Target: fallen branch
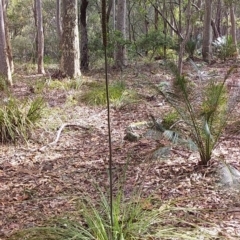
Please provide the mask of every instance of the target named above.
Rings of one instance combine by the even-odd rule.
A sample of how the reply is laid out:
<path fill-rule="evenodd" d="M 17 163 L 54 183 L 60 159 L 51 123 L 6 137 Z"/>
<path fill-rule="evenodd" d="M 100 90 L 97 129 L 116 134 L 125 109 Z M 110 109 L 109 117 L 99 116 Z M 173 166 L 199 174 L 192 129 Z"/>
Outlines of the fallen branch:
<path fill-rule="evenodd" d="M 39 151 L 43 151 L 48 147 L 54 145 L 58 142 L 62 132 L 65 127 L 77 127 L 87 130 L 91 129 L 89 128 L 91 127 L 80 125 L 82 124 L 72 123 L 66 123 L 62 124 L 62 125 L 57 132 L 57 135 L 54 141 L 40 148 Z"/>

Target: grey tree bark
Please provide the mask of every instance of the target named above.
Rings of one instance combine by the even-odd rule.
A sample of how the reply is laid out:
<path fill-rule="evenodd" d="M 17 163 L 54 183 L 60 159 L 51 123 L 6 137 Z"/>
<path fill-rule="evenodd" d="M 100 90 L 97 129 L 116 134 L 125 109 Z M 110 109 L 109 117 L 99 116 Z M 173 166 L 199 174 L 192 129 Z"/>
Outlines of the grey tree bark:
<path fill-rule="evenodd" d="M 212 15 L 212 0 L 205 0 L 205 4 L 204 19 L 203 39 L 202 46 L 202 52 L 203 60 L 209 63 L 211 62 L 212 56 L 212 49 L 211 45 L 212 31 L 211 25 Z"/>
<path fill-rule="evenodd" d="M 234 3 L 232 2 L 230 2 L 230 13 L 231 29 L 231 34 L 233 42 L 233 43 L 235 50 L 236 58 L 238 55 L 237 39 L 236 28 L 236 19 L 234 7 Z"/>
<path fill-rule="evenodd" d="M 183 58 L 185 51 L 186 44 L 189 39 L 190 35 L 192 31 L 192 11 L 191 6 L 192 8 L 191 1 L 192 0 L 188 0 L 187 3 L 185 12 L 186 16 L 186 28 L 184 34 L 182 34 L 183 38 L 183 40 L 179 34 L 179 45 L 178 62 L 178 66 L 179 74 L 182 75 L 183 65 Z M 180 20 L 183 18 L 179 16 L 179 26 L 178 28 L 181 34 L 183 32 L 181 22 L 180 24 Z M 181 15 L 182 11 L 182 9 L 180 8 L 183 2 L 179 1 L 180 4 L 179 5 L 180 10 L 179 11 L 179 15 Z"/>
<path fill-rule="evenodd" d="M 78 23 L 77 4 L 77 0 L 70 0 L 66 1 L 67 0 L 63 1 L 63 25 L 62 23 L 63 28 L 61 45 L 61 49 L 62 53 L 60 67 L 62 72 L 64 73 L 71 78 L 75 78 L 81 75 L 80 66 L 80 61 L 79 38 Z"/>
<path fill-rule="evenodd" d="M 88 0 L 83 0 L 81 1 L 80 14 L 80 33 L 81 39 L 80 44 L 81 60 L 80 67 L 82 71 L 88 71 L 89 69 L 89 65 L 88 46 L 88 41 L 87 22 L 87 17 L 86 12 L 88 4 L 89 3 Z"/>
<path fill-rule="evenodd" d="M 37 25 L 37 43 L 38 67 L 38 73 L 41 74 L 45 74 L 44 65 L 43 57 L 44 55 L 44 39 L 43 26 L 42 9 L 42 0 L 34 0 L 37 2 L 35 3 L 36 9 L 36 15 Z"/>
<path fill-rule="evenodd" d="M 7 10 L 8 0 L 3 0 L 3 13 L 4 19 L 5 33 L 6 39 L 7 53 L 9 61 L 10 69 L 11 69 L 11 73 L 15 72 L 14 71 L 14 66 L 12 50 L 10 38 L 9 33 L 9 31 L 7 19 Z"/>
<path fill-rule="evenodd" d="M 118 1 L 117 8 L 116 26 L 116 30 L 120 32 L 123 39 L 124 41 L 126 38 L 126 0 L 120 0 L 122 1 Z M 127 63 L 127 56 L 125 44 L 117 43 L 116 47 L 115 56 L 115 65 L 118 67 L 122 69 Z"/>
<path fill-rule="evenodd" d="M 6 79 L 6 83 L 9 85 L 12 85 L 12 78 L 11 71 L 6 48 L 7 48 L 5 30 L 4 17 L 3 8 L 3 4 L 2 0 L 0 0 L 0 75 L 1 75 Z"/>
<path fill-rule="evenodd" d="M 61 2 L 62 2 L 61 0 L 57 0 L 56 3 L 56 17 L 57 31 L 59 39 L 60 41 L 61 39 L 62 33 L 62 29 L 61 14 Z"/>

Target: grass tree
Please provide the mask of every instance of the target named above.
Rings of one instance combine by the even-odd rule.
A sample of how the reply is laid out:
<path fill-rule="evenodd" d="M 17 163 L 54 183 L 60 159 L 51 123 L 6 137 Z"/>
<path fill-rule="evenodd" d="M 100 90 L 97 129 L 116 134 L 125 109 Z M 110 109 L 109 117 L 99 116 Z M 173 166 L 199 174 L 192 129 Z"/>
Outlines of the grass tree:
<path fill-rule="evenodd" d="M 227 79 L 234 68 L 230 69 L 222 81 L 218 79 L 212 79 L 207 81 L 207 82 L 200 78 L 199 82 L 197 86 L 183 75 L 180 75 L 178 69 L 174 64 L 170 63 L 170 67 L 173 71 L 175 75 L 175 80 L 172 89 L 160 89 L 160 92 L 175 109 L 183 120 L 187 127 L 191 140 L 187 141 L 192 146 L 189 146 L 198 150 L 200 156 L 200 160 L 199 164 L 206 165 L 211 159 L 213 151 L 217 144 L 227 122 L 229 116 L 234 107 L 235 100 L 234 96 L 229 95 L 225 84 Z M 164 133 L 169 139 L 177 141 L 178 137 L 177 133 L 169 130 Z"/>

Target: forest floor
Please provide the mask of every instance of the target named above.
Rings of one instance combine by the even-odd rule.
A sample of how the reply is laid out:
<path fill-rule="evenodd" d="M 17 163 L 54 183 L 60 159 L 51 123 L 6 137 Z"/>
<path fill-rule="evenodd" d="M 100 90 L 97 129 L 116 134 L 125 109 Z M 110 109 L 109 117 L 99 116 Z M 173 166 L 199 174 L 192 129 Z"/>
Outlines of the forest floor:
<path fill-rule="evenodd" d="M 107 112 L 105 107 L 90 106 L 86 104 L 75 100 L 75 96 L 86 90 L 87 85 L 83 84 L 78 90 L 60 88 L 44 88 L 41 92 L 48 105 L 47 114 L 42 118 L 41 126 L 32 136 L 27 143 L 11 144 L 2 144 L 0 148 L 0 239 L 5 239 L 17 230 L 43 224 L 49 218 L 75 212 L 75 204 L 78 199 L 88 194 L 97 199 L 98 195 L 93 185 L 95 181 L 101 189 L 106 189 L 108 185 L 108 161 L 109 157 L 108 138 Z M 129 88 L 138 92 L 142 97 L 141 101 L 127 105 L 121 108 L 111 108 L 112 149 L 113 153 L 113 178 L 115 185 L 124 175 L 126 162 L 128 162 L 124 187 L 125 194 L 130 194 L 135 187 L 141 186 L 144 196 L 152 196 L 153 201 L 164 202 L 171 202 L 174 206 L 199 209 L 198 214 L 190 213 L 184 216 L 188 222 L 197 222 L 197 218 L 203 220 L 205 225 L 210 226 L 217 239 L 240 239 L 240 193 L 236 190 L 227 189 L 219 186 L 216 172 L 223 159 L 240 171 L 240 124 L 236 127 L 232 128 L 230 123 L 220 140 L 208 167 L 201 167 L 197 165 L 199 158 L 197 153 L 186 150 L 163 139 L 142 138 L 135 142 L 124 140 L 125 132 L 128 125 L 135 122 L 148 121 L 151 115 L 161 118 L 170 108 L 161 96 L 154 94 L 145 82 L 158 83 L 165 81 L 171 81 L 171 77 L 163 67 L 156 62 L 149 64 L 140 64 L 136 66 L 129 67 L 121 72 L 109 69 L 109 80 L 124 80 Z M 33 98 L 36 94 L 36 87 L 40 81 L 51 81 L 48 76 L 35 75 L 19 68 L 14 76 L 15 82 L 12 93 L 19 98 L 29 97 Z M 201 73 L 204 78 L 214 75 L 222 79 L 232 65 L 232 61 L 209 66 L 199 63 Z M 83 76 L 84 82 L 95 81 L 104 81 L 104 70 L 95 70 Z M 171 145 L 171 151 L 167 156 L 155 159 L 152 154 L 157 148 Z M 229 89 L 240 85 L 240 69 L 236 69 L 228 81 Z M 55 140 L 58 129 L 65 123 L 76 125 L 64 128 L 56 145 L 47 145 Z M 187 62 L 183 69 L 193 81 L 197 81 L 196 75 Z M 240 116 L 239 101 L 234 116 Z M 77 125 L 90 127 L 89 131 Z M 239 120 L 233 117 L 232 122 Z"/>

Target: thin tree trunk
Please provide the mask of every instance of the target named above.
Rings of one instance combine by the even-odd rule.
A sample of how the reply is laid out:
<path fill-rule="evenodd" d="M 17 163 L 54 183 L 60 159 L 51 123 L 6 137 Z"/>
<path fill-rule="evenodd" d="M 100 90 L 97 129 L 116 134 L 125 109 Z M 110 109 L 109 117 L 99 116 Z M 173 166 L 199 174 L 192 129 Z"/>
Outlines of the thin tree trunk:
<path fill-rule="evenodd" d="M 220 37 L 220 35 L 218 31 L 217 27 L 213 19 L 211 21 L 211 26 L 213 30 L 213 41 L 218 38 Z"/>
<path fill-rule="evenodd" d="M 111 9 L 112 11 L 113 1 L 114 0 L 108 0 L 108 6 L 107 10 L 106 17 L 107 24 L 109 24 Z"/>
<path fill-rule="evenodd" d="M 222 12 L 222 0 L 218 0 L 217 3 L 217 8 L 216 12 L 215 23 L 217 30 L 219 34 L 219 36 L 222 36 L 221 26 Z"/>
<path fill-rule="evenodd" d="M 184 37 L 181 41 L 181 38 L 179 38 L 180 43 L 179 50 L 178 66 L 179 74 L 182 75 L 183 61 L 183 57 L 185 52 L 185 48 L 186 44 L 189 39 L 192 27 L 191 18 L 192 18 L 191 13 L 191 0 L 188 0 L 186 12 L 186 28 Z M 180 23 L 179 24 L 179 30 L 181 30 L 180 33 L 182 32 L 182 27 Z M 183 10 L 179 9 L 179 13 L 180 12 Z M 182 17 L 179 17 L 179 21 L 181 18 Z M 180 1 L 179 2 L 180 4 Z M 181 4 L 180 5 L 181 7 Z"/>
<path fill-rule="evenodd" d="M 38 73 L 41 74 L 45 74 L 43 58 L 44 54 L 44 38 L 43 27 L 42 10 L 42 0 L 36 0 L 36 6 L 37 24 L 37 35 L 38 43 L 37 47 L 38 59 Z"/>
<path fill-rule="evenodd" d="M 11 71 L 12 74 L 14 72 L 14 68 L 13 57 L 11 43 L 10 41 L 9 32 L 7 18 L 7 13 L 6 15 L 7 7 L 7 0 L 3 0 L 3 12 L 5 28 L 6 44 L 7 48 L 6 49 L 8 58 Z"/>
<path fill-rule="evenodd" d="M 233 43 L 235 50 L 236 58 L 238 55 L 237 39 L 236 28 L 236 18 L 234 9 L 234 5 L 231 1 L 230 8 L 230 13 L 231 29 L 231 34 L 233 42 Z"/>
<path fill-rule="evenodd" d="M 117 13 L 116 30 L 117 30 L 120 32 L 121 32 L 123 40 L 127 39 L 126 38 L 126 0 L 120 0 L 122 1 L 118 1 L 117 9 Z M 126 50 L 126 46 L 123 44 L 117 43 L 115 55 L 115 65 L 121 69 L 127 64 Z"/>
<path fill-rule="evenodd" d="M 7 45 L 6 42 L 5 27 L 4 20 L 3 7 L 2 0 L 0 0 L 0 57 L 0 75 L 1 75 L 6 78 L 6 83 L 11 86 L 12 84 L 12 78 L 10 66 L 6 50 Z"/>
<path fill-rule="evenodd" d="M 59 41 L 59 42 L 61 41 L 62 31 L 61 15 L 61 0 L 57 0 L 56 3 L 56 18 L 57 30 Z"/>
<path fill-rule="evenodd" d="M 167 37 L 167 24 L 166 20 L 165 20 L 164 21 L 164 29 L 163 31 L 164 35 L 164 39 L 166 43 Z M 166 1 L 164 0 L 163 5 L 163 11 L 165 14 L 165 19 L 168 19 L 167 18 L 167 12 L 166 5 Z M 164 59 L 168 58 L 167 57 L 167 47 L 165 43 L 163 49 L 164 55 Z M 155 10 L 156 12 L 156 9 Z"/>
<path fill-rule="evenodd" d="M 87 25 L 86 12 L 88 4 L 88 0 L 82 0 L 80 10 L 80 22 L 81 40 L 80 44 L 81 60 L 80 66 L 82 71 L 87 71 L 89 70 L 89 66 L 88 49 L 88 40 Z"/>

